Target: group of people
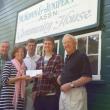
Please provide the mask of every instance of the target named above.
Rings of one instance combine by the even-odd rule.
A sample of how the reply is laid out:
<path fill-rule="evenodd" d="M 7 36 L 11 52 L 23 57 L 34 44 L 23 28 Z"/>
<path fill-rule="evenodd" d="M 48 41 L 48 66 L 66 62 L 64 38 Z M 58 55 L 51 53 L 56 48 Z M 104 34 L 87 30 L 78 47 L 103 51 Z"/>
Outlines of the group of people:
<path fill-rule="evenodd" d="M 12 53 L 11 58 L 12 59 L 8 58 L 9 43 L 5 41 L 0 44 L 0 86 L 0 110 L 87 110 L 87 95 L 85 85 L 92 80 L 92 74 L 89 60 L 86 54 L 82 53 L 76 48 L 77 44 L 77 41 L 75 37 L 69 34 L 65 34 L 62 40 L 62 41 L 64 48 L 67 53 L 67 55 L 65 60 L 63 63 L 63 58 L 59 55 L 54 52 L 55 45 L 53 37 L 45 37 L 43 41 L 43 48 L 44 54 L 41 56 L 35 54 L 36 46 L 36 41 L 33 39 L 29 39 L 26 44 L 26 47 L 21 46 L 15 47 Z M 27 76 L 26 73 L 27 70 L 42 70 L 42 74 L 34 77 Z"/>

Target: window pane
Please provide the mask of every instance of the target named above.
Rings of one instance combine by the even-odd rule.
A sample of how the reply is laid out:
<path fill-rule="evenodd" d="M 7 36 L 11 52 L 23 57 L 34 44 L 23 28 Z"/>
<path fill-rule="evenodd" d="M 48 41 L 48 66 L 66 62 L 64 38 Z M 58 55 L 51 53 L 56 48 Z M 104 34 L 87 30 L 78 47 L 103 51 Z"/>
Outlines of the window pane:
<path fill-rule="evenodd" d="M 42 55 L 43 53 L 43 45 L 41 46 L 37 46 L 37 53 L 38 55 Z"/>
<path fill-rule="evenodd" d="M 97 75 L 98 71 L 98 56 L 89 56 L 89 60 L 91 64 L 92 72 L 93 75 Z"/>
<path fill-rule="evenodd" d="M 55 47 L 54 50 L 57 54 L 58 44 L 59 43 L 55 43 Z"/>
<path fill-rule="evenodd" d="M 101 47 L 101 31 L 95 31 L 97 32 L 93 32 L 89 33 L 76 36 L 75 36 L 77 39 L 78 43 L 77 48 L 82 52 L 86 53 L 89 58 L 92 70 L 92 74 L 95 76 L 96 74 L 96 79 L 99 77 L 100 80 L 100 67 L 101 69 L 100 64 L 101 66 L 100 62 L 101 58 L 100 59 L 101 55 L 100 57 Z M 93 78 L 95 78 L 94 76 Z"/>
<path fill-rule="evenodd" d="M 97 34 L 95 34 L 91 36 L 88 36 L 88 54 L 97 54 L 98 53 L 98 49 L 99 35 Z"/>
<path fill-rule="evenodd" d="M 82 37 L 84 38 L 80 38 L 78 39 L 78 43 L 77 48 L 82 52 L 86 53 L 86 47 L 87 37 Z"/>

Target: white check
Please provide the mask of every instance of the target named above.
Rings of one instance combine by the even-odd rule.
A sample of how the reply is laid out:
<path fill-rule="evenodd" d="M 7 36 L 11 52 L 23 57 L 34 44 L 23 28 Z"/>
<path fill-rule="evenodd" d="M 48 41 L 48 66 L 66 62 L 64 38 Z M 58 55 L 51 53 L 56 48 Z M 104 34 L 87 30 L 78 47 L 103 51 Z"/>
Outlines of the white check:
<path fill-rule="evenodd" d="M 39 75 L 42 75 L 42 70 L 26 70 L 26 75 L 32 77 Z"/>

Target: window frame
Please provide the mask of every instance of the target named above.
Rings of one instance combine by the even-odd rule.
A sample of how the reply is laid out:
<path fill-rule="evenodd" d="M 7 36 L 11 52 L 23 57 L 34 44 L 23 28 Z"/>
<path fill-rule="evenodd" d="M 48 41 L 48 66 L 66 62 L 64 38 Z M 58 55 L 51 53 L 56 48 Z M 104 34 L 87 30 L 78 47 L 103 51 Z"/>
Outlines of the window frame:
<path fill-rule="evenodd" d="M 73 36 L 77 39 L 80 38 L 84 38 L 82 37 L 86 36 L 84 37 L 89 36 L 96 34 L 99 34 L 99 38 L 98 47 L 98 54 L 97 52 L 98 58 L 98 70 L 97 75 L 92 75 L 92 79 L 95 80 L 101 80 L 101 42 L 102 44 L 101 39 L 102 31 L 94 31 L 96 32 L 92 32 L 79 35 Z M 64 60 L 66 56 L 66 50 L 64 53 Z M 89 48 L 87 46 L 89 45 L 86 45 L 86 48 Z M 86 52 L 87 56 L 89 56 L 88 53 L 87 54 Z M 97 55 L 95 54 L 90 54 L 93 55 Z M 86 41 L 88 42 L 88 40 Z M 89 43 L 87 43 L 87 44 L 88 44 Z"/>

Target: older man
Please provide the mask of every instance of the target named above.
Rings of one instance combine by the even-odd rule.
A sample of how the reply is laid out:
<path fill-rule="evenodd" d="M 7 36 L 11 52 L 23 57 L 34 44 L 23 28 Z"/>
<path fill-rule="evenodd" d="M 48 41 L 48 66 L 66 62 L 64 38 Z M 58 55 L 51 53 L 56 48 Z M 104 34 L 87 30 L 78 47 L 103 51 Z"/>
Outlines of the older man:
<path fill-rule="evenodd" d="M 63 43 L 64 49 L 65 49 L 67 53 L 67 57 L 66 57 L 64 66 L 63 71 L 63 73 L 59 76 L 58 81 L 61 85 L 61 93 L 60 97 L 59 110 L 87 110 L 87 95 L 85 87 L 85 83 L 86 85 L 90 80 L 91 82 L 91 70 L 89 61 L 87 56 L 83 53 L 79 52 L 76 48 L 77 43 L 75 37 L 69 34 L 66 34 L 63 38 Z"/>
<path fill-rule="evenodd" d="M 1 81 L 1 77 L 3 68 L 5 64 L 5 62 L 9 60 L 8 54 L 10 45 L 8 41 L 2 41 L 0 44 L 0 92 L 1 90 L 1 85 L 2 87 Z"/>

